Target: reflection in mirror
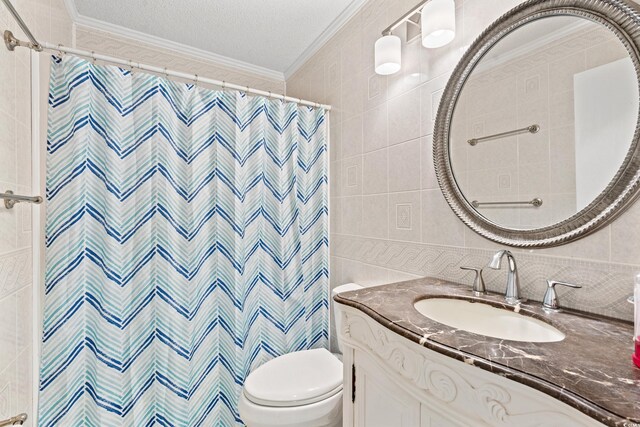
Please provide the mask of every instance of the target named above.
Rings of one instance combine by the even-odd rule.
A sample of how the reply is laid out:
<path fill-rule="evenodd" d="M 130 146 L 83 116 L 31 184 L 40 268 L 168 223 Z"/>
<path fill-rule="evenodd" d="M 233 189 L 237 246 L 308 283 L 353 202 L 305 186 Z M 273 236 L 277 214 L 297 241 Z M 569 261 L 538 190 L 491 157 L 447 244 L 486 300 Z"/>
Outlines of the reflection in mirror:
<path fill-rule="evenodd" d="M 537 20 L 520 27 L 496 43 L 479 62 L 466 81 L 456 104 L 450 128 L 450 155 L 451 167 L 458 186 L 465 197 L 481 215 L 495 224 L 516 229 L 530 229 L 548 226 L 569 218 L 591 203 L 609 184 L 622 164 L 631 144 L 638 115 L 638 83 L 633 64 L 624 46 L 611 31 L 602 25 L 577 16 L 553 16 Z"/>

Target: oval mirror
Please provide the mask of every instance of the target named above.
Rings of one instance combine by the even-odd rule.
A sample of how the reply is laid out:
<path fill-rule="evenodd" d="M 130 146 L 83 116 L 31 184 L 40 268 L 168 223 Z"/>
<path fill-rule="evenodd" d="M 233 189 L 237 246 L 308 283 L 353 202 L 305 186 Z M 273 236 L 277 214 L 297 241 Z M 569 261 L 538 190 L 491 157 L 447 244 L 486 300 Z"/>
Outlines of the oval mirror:
<path fill-rule="evenodd" d="M 491 25 L 468 50 L 449 81 L 439 108 L 434 137 L 434 162 L 439 183 L 450 206 L 467 225 L 489 239 L 513 246 L 539 247 L 557 245 L 582 237 L 610 221 L 638 196 L 639 170 L 638 138 L 639 104 L 638 52 L 639 40 L 637 6 L 623 1 L 602 2 L 545 0 L 525 2 Z M 616 5 L 604 13 L 605 2 Z"/>

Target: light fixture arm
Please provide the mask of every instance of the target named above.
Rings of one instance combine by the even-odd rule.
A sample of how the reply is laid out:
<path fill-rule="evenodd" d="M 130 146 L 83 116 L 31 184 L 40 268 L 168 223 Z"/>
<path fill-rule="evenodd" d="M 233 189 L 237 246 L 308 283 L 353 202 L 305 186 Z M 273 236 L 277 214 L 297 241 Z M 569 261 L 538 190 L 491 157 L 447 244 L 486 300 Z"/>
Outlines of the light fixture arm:
<path fill-rule="evenodd" d="M 392 32 L 404 23 L 410 20 L 410 18 L 419 13 L 427 2 L 431 0 L 423 0 L 418 4 L 406 13 L 385 29 L 382 31 L 382 35 L 384 36 L 392 34 Z"/>
<path fill-rule="evenodd" d="M 382 36 L 374 44 L 374 61 L 376 75 L 390 75 L 400 71 L 402 63 L 402 40 L 392 32 L 405 23 L 407 24 L 407 36 L 405 41 L 409 43 L 417 36 L 410 37 L 411 32 L 417 32 L 410 26 L 419 26 L 423 48 L 441 48 L 455 39 L 455 0 L 423 0 L 382 31 Z"/>

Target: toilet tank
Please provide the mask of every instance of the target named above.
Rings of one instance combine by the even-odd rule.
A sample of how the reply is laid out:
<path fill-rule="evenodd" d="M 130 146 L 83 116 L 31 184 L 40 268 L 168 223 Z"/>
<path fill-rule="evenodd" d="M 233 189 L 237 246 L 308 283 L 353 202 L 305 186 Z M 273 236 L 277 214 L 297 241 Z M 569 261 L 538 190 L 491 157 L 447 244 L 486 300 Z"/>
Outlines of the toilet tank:
<path fill-rule="evenodd" d="M 338 333 L 337 342 L 340 353 L 342 353 L 342 348 L 339 333 L 341 329 L 341 312 L 340 305 L 334 302 L 333 305 L 333 316 L 336 328 L 336 333 Z M 335 287 L 332 291 L 331 298 L 340 293 L 344 292 L 357 290 L 363 287 L 359 285 L 354 283 L 349 283 Z"/>

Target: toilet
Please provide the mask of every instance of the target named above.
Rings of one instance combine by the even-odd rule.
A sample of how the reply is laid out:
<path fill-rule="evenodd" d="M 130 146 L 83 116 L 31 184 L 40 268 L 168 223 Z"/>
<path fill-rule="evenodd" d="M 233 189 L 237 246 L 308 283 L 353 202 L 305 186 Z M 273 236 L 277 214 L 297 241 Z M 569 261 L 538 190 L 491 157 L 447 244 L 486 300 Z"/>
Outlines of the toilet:
<path fill-rule="evenodd" d="M 238 408 L 240 416 L 247 427 L 342 427 L 343 369 L 342 362 L 334 355 L 325 349 L 313 349 L 290 353 L 277 357 L 254 370 L 246 378 L 240 398 Z M 362 289 L 358 284 L 349 283 L 335 288 L 332 292 L 332 297 L 342 292 Z M 337 331 L 340 326 L 339 304 L 333 304 L 333 311 Z M 340 340 L 337 344 L 341 351 Z"/>

